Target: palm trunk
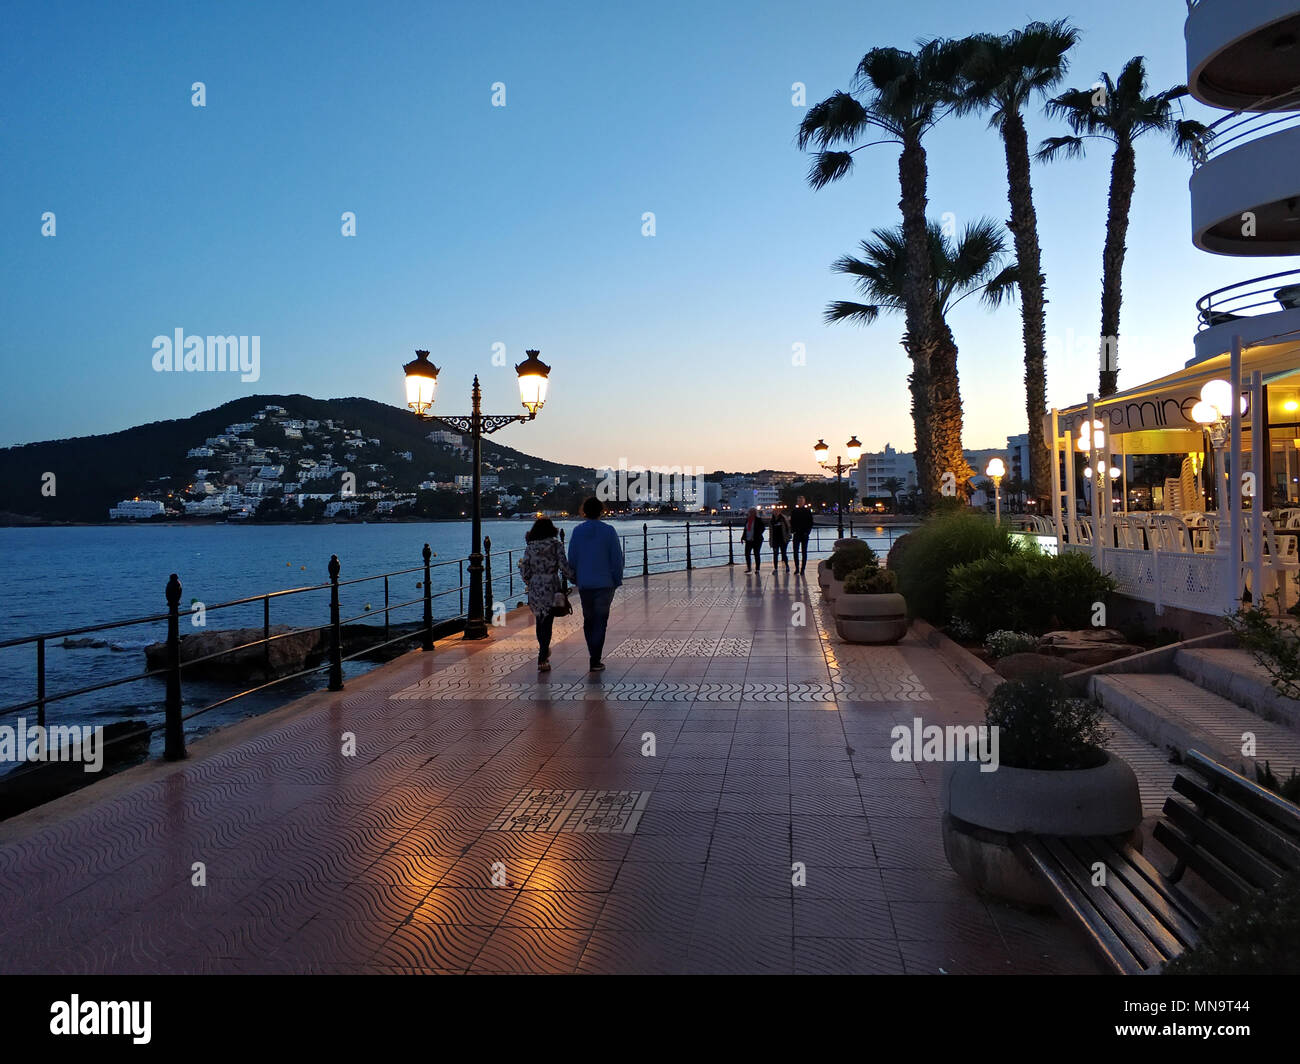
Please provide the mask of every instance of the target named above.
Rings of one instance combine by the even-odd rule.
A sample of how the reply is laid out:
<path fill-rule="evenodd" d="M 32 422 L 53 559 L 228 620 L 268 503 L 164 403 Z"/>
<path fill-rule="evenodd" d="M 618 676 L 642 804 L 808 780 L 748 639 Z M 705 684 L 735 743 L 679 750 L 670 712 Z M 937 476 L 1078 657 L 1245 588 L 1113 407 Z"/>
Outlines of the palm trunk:
<path fill-rule="evenodd" d="M 1041 257 L 1033 199 L 1027 133 L 1021 113 L 1012 111 L 1002 125 L 1008 178 L 1008 195 L 1011 214 L 1008 226 L 1013 236 L 1019 266 L 1025 372 L 1025 385 L 1032 495 L 1039 500 L 1045 514 L 1055 514 L 1056 506 L 1048 509 L 1051 492 L 1051 456 L 1043 429 L 1046 413 L 1045 348 L 1045 281 L 1041 268 Z"/>
<path fill-rule="evenodd" d="M 909 382 L 912 398 L 912 413 L 916 438 L 916 466 L 922 508 L 929 510 L 940 495 L 942 466 L 935 433 L 932 374 L 934 288 L 931 273 L 926 222 L 927 198 L 927 161 L 918 133 L 905 134 L 899 161 L 900 205 L 906 253 L 906 289 L 904 294 L 907 334 L 904 343 L 914 367 Z"/>
<path fill-rule="evenodd" d="M 943 322 L 931 359 L 933 406 L 933 430 L 935 434 L 935 448 L 942 472 L 954 474 L 957 498 L 965 498 L 965 484 L 975 475 L 965 459 L 962 444 L 963 414 L 957 365 L 958 349 L 951 331 Z"/>
<path fill-rule="evenodd" d="M 1112 163 L 1106 238 L 1103 255 L 1099 396 L 1105 397 L 1115 394 L 1117 389 L 1120 313 L 1122 300 L 1122 275 L 1130 210 L 1135 184 L 1135 155 L 1132 143 L 1123 139 L 1117 146 Z"/>

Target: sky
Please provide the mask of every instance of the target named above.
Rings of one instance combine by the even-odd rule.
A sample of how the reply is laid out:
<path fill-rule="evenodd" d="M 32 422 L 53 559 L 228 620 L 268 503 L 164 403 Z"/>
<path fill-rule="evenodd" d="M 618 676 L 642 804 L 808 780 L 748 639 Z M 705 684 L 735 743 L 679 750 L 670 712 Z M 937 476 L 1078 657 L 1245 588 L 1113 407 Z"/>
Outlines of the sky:
<path fill-rule="evenodd" d="M 403 405 L 402 364 L 424 347 L 442 369 L 437 411 L 467 413 L 472 376 L 480 375 L 488 413 L 520 410 L 513 366 L 532 347 L 552 366 L 550 399 L 535 422 L 502 431 L 500 442 L 550 459 L 593 466 L 650 464 L 735 470 L 814 468 L 811 445 L 859 436 L 867 450 L 913 447 L 899 317 L 864 327 L 822 323 L 827 301 L 856 298 L 849 280 L 828 269 L 874 228 L 899 224 L 896 148 L 868 148 L 850 177 L 814 193 L 794 135 L 807 107 L 848 83 L 867 50 L 1069 16 L 1083 33 L 1064 87 L 1085 87 L 1143 53 L 1154 91 L 1185 80 L 1184 0 L 1045 0 L 862 2 L 447 3 L 8 3 L 0 40 L 0 273 L 5 305 L 0 321 L 0 446 L 104 432 L 191 414 L 249 394 L 360 396 Z M 1139 141 L 1121 332 L 1121 388 L 1180 368 L 1191 356 L 1198 296 L 1283 266 L 1209 255 L 1191 245 L 1187 163 L 1152 136 Z M 1096 141 L 1086 159 L 1033 167 L 1048 297 L 1049 405 L 1069 406 L 1094 388 L 1109 151 Z M 972 298 L 953 311 L 969 448 L 999 446 L 1026 427 L 1018 305 L 988 313 Z M 931 217 L 1007 217 L 1002 143 L 982 118 L 946 119 L 928 137 Z M 259 337 L 258 380 L 227 373 L 156 371 L 154 339 L 177 331 Z M 1031 143 L 1066 131 L 1036 111 L 1029 115 Z M 1189 101 L 1188 114 L 1209 121 L 1219 115 Z M 344 212 L 355 213 L 355 236 L 344 236 Z"/>

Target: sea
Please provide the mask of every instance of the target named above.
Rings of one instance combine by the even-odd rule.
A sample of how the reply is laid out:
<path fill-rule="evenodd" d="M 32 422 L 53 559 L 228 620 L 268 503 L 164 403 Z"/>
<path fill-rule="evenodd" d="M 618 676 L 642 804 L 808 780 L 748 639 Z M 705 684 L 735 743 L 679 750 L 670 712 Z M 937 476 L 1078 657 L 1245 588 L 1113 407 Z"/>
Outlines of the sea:
<path fill-rule="evenodd" d="M 422 618 L 422 548 L 426 542 L 433 553 L 431 576 L 435 621 L 464 614 L 471 530 L 469 521 L 267 525 L 179 523 L 0 528 L 0 570 L 5 580 L 0 612 L 0 642 L 46 634 L 46 698 L 110 680 L 136 677 L 145 672 L 145 647 L 166 638 L 166 620 L 154 620 L 97 632 L 64 634 L 72 629 L 165 614 L 167 579 L 174 572 L 182 585 L 181 610 L 203 608 L 206 629 L 263 626 L 264 594 L 328 584 L 330 556 L 339 558 L 341 619 L 383 626 L 384 580 L 356 580 L 388 573 L 389 604 L 411 603 L 391 613 L 393 624 Z M 158 726 L 165 717 L 163 677 L 149 677 L 47 703 L 46 724 L 95 725 L 132 718 Z M 629 576 L 685 567 L 685 529 L 681 520 L 613 521 L 623 541 Z M 35 724 L 35 708 L 15 712 L 12 708 L 37 696 L 37 654 L 34 642 L 0 649 L 0 724 L 12 724 L 18 715 Z M 513 606 L 525 593 L 515 568 L 530 520 L 484 520 L 483 533 L 491 542 L 494 599 Z M 202 713 L 185 724 L 189 739 L 324 687 L 324 671 Z M 329 590 L 324 588 L 270 598 L 271 625 L 314 626 L 329 622 Z M 692 565 L 727 564 L 729 529 L 692 522 Z M 185 679 L 182 688 L 184 711 L 188 715 L 239 692 L 239 687 Z M 856 528 L 882 555 L 903 529 Z M 344 680 L 376 666 L 366 662 L 345 663 Z M 822 554 L 828 553 L 836 530 L 819 526 Z M 181 615 L 181 634 L 196 630 L 192 616 Z M 255 596 L 255 601 L 221 609 L 221 604 Z M 567 534 L 578 522 L 556 521 Z M 153 738 L 160 753 L 161 733 Z"/>

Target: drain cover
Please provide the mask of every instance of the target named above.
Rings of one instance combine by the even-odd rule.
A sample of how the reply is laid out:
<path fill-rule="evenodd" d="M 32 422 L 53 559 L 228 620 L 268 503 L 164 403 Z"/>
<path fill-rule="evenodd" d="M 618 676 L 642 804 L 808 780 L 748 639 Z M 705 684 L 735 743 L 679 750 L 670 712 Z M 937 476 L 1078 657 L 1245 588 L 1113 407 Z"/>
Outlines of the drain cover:
<path fill-rule="evenodd" d="M 651 793 L 646 791 L 526 789 L 521 791 L 487 830 L 525 832 L 617 833 L 634 834 Z"/>

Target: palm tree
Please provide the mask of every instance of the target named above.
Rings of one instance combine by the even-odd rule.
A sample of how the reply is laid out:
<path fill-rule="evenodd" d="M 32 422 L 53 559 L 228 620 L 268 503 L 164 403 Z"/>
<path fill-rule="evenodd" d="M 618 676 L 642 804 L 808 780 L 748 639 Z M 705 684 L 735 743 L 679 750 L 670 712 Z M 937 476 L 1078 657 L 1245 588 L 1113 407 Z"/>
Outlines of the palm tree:
<path fill-rule="evenodd" d="M 1083 155 L 1086 139 L 1105 139 L 1114 144 L 1109 192 L 1106 236 L 1103 254 L 1099 395 L 1105 398 L 1117 391 L 1119 326 L 1122 297 L 1122 276 L 1130 211 L 1136 178 L 1135 141 L 1152 130 L 1170 137 L 1175 154 L 1193 158 L 1202 157 L 1212 134 L 1203 123 L 1179 118 L 1182 106 L 1174 104 L 1189 92 L 1184 84 L 1148 96 L 1144 57 L 1138 56 L 1128 61 L 1115 81 L 1105 72 L 1094 89 L 1070 89 L 1047 103 L 1048 114 L 1064 119 L 1075 135 L 1049 138 L 1042 143 L 1036 157 L 1042 161 Z"/>
<path fill-rule="evenodd" d="M 1017 265 L 1002 266 L 1007 252 L 999 223 L 982 218 L 967 225 L 959 237 L 950 240 L 939 223 L 931 221 L 927 227 L 928 266 L 937 321 L 931 364 L 952 368 L 932 382 L 932 411 L 936 427 L 958 425 L 957 432 L 939 435 L 943 446 L 938 452 L 942 470 L 954 472 L 958 491 L 974 475 L 961 450 L 962 407 L 957 381 L 957 344 L 946 319 L 947 313 L 967 296 L 980 293 L 986 305 L 995 307 L 1014 294 L 1019 275 Z M 860 243 L 862 258 L 846 256 L 833 263 L 832 270 L 854 276 L 860 293 L 872 303 L 837 301 L 830 304 L 824 316 L 828 323 L 847 321 L 868 325 L 876 320 L 882 311 L 908 311 L 910 263 L 906 237 L 901 228 L 874 230 L 871 238 Z"/>
<path fill-rule="evenodd" d="M 1067 54 L 1078 40 L 1078 32 L 1065 19 L 1048 23 L 1036 21 L 1006 34 L 976 36 L 966 69 L 966 86 L 957 107 L 964 111 L 990 111 L 990 125 L 1001 133 L 1005 151 L 1010 219 L 1006 225 L 1012 234 L 1019 265 L 1026 396 L 1032 492 L 1045 506 L 1051 494 L 1051 457 L 1042 428 L 1047 411 L 1045 363 L 1045 279 L 1041 270 L 1041 255 L 1032 190 L 1028 137 L 1022 111 L 1036 97 L 1041 97 L 1060 82 L 1068 69 Z"/>
<path fill-rule="evenodd" d="M 956 367 L 934 362 L 940 323 L 935 303 L 926 231 L 928 169 L 923 135 L 954 108 L 950 101 L 965 58 L 964 48 L 953 41 L 934 40 L 921 44 L 914 53 L 892 48 L 873 48 L 859 63 L 852 87 L 864 98 L 840 91 L 810 108 L 799 128 L 797 143 L 802 150 L 814 144 L 818 149 L 807 177 L 812 188 L 819 189 L 851 172 L 855 153 L 869 146 L 888 143 L 901 145 L 898 167 L 906 265 L 903 291 L 899 293 L 906 318 L 905 347 L 914 367 L 909 379 L 916 444 L 917 471 L 923 506 L 930 506 L 939 494 L 942 472 L 954 467 L 946 464 L 954 446 L 959 457 L 961 425 L 940 423 L 932 409 L 933 380 L 954 374 Z M 835 150 L 877 135 L 884 135 L 844 150 Z M 943 387 L 955 390 L 956 380 Z"/>
<path fill-rule="evenodd" d="M 894 513 L 897 514 L 897 498 L 898 494 L 905 486 L 903 480 L 897 477 L 889 477 L 882 482 L 882 486 L 887 492 L 891 499 L 891 507 Z"/>

